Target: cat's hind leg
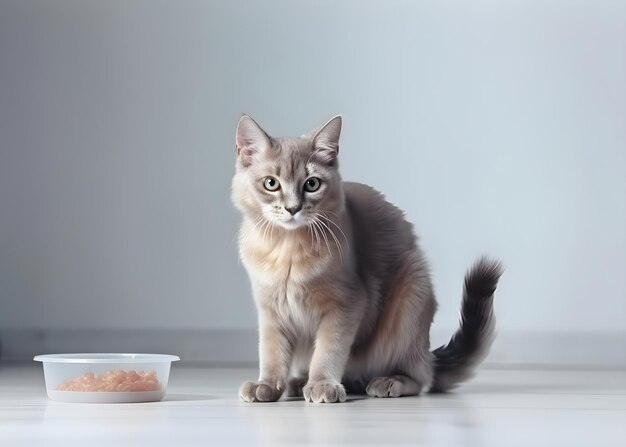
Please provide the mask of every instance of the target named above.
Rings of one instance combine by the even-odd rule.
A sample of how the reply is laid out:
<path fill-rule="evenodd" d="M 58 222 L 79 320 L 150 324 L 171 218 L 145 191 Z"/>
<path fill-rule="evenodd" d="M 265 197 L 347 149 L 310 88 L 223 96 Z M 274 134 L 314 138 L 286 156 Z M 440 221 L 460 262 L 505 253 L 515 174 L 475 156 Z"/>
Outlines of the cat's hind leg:
<path fill-rule="evenodd" d="M 372 379 L 366 389 L 367 394 L 372 397 L 391 397 L 412 396 L 417 395 L 420 393 L 422 386 L 413 379 L 407 376 L 401 375 L 395 375 L 388 377 L 379 377 Z"/>

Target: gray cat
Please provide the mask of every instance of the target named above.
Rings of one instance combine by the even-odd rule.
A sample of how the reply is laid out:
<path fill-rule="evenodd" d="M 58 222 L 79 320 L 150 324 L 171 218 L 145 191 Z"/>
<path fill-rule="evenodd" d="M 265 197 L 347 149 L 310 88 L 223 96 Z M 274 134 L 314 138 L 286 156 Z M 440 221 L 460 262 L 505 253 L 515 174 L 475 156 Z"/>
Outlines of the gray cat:
<path fill-rule="evenodd" d="M 232 185 L 232 199 L 243 215 L 239 241 L 240 256 L 249 274 L 259 318 L 260 348 L 260 375 L 258 381 L 244 382 L 239 391 L 241 399 L 248 402 L 276 401 L 286 392 L 288 396 L 303 396 L 309 402 L 344 402 L 347 391 L 378 397 L 395 397 L 419 394 L 423 390 L 446 392 L 468 377 L 490 348 L 494 332 L 493 295 L 502 272 L 499 262 L 480 259 L 465 277 L 461 326 L 448 344 L 430 352 L 429 330 L 437 307 L 426 259 L 419 247 L 411 224 L 404 219 L 404 212 L 385 200 L 383 195 L 365 184 L 342 182 L 338 168 L 338 153 L 342 119 L 337 115 L 313 133 L 297 138 L 271 138 L 251 117 L 243 115 L 239 122 L 236 134 L 237 163 Z"/>

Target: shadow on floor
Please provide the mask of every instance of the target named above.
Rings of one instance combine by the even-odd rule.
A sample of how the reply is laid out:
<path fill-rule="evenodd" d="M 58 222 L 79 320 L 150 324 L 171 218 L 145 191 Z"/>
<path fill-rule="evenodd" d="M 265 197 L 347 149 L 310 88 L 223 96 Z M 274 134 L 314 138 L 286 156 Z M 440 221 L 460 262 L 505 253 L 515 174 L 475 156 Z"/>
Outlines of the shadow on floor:
<path fill-rule="evenodd" d="M 207 401 L 216 399 L 216 397 L 211 395 L 189 394 L 185 394 L 179 393 L 175 394 L 171 394 L 167 393 L 161 402 L 174 402 L 197 401 Z"/>

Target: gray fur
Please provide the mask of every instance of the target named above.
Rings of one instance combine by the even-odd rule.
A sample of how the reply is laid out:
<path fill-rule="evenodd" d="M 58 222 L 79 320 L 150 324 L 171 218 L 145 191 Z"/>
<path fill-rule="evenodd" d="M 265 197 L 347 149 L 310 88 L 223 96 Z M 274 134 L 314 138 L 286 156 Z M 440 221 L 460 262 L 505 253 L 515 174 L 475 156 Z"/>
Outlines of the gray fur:
<path fill-rule="evenodd" d="M 343 402 L 346 397 L 345 387 L 352 392 L 365 392 L 374 397 L 394 397 L 417 394 L 433 385 L 435 366 L 443 374 L 436 382 L 440 391 L 451 387 L 468 377 L 476 363 L 476 352 L 486 352 L 492 339 L 488 330 L 471 339 L 477 343 L 464 343 L 464 349 L 456 349 L 469 331 L 482 327 L 482 317 L 492 317 L 491 300 L 478 293 L 463 302 L 471 309 L 478 308 L 481 312 L 472 312 L 465 333 L 452 341 L 447 352 L 460 355 L 437 358 L 430 352 L 429 331 L 437 307 L 427 264 L 411 225 L 400 209 L 385 200 L 384 196 L 369 186 L 341 181 L 337 162 L 342 117 L 336 117 L 314 132 L 299 138 L 272 138 L 249 117 L 243 115 L 237 129 L 237 162 L 233 185 L 233 201 L 243 215 L 240 237 L 240 256 L 248 271 L 259 316 L 260 350 L 260 379 L 242 384 L 240 395 L 244 401 L 275 401 L 286 391 L 291 395 L 302 395 L 310 402 Z M 310 176 L 321 179 L 320 190 L 308 193 L 303 187 Z M 269 175 L 280 183 L 280 190 L 268 191 L 264 182 Z M 285 208 L 303 207 L 293 216 Z M 499 272 L 491 277 L 494 291 Z M 479 280 L 469 284 L 481 290 Z M 459 367 L 446 363 L 452 357 Z"/>

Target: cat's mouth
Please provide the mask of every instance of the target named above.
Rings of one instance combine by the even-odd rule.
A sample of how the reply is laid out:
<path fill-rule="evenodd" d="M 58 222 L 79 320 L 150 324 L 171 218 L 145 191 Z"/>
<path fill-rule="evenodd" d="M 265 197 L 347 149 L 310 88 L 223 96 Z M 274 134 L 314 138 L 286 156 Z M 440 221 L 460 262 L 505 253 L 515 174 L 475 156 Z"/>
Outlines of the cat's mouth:
<path fill-rule="evenodd" d="M 296 229 L 301 228 L 307 225 L 306 221 L 301 217 L 297 217 L 291 216 L 288 219 L 284 220 L 280 220 L 279 223 L 282 226 L 286 229 L 292 230 Z"/>
<path fill-rule="evenodd" d="M 293 230 L 303 228 L 309 224 L 308 219 L 304 216 L 302 211 L 297 211 L 294 215 L 284 214 L 274 217 L 274 223 L 288 230 Z"/>

